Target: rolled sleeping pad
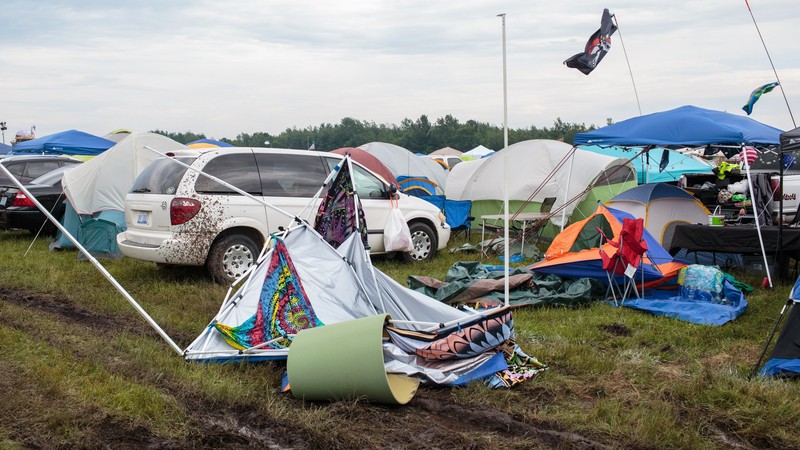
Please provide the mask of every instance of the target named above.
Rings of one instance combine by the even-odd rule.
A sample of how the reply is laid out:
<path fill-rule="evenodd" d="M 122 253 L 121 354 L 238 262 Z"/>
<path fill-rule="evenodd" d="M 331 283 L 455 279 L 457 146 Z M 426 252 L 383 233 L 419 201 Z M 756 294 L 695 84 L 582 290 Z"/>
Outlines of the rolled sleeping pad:
<path fill-rule="evenodd" d="M 365 398 L 372 402 L 390 404 L 406 404 L 412 399 L 419 385 L 419 380 L 402 375 L 386 374 L 382 345 L 385 333 L 385 323 L 391 319 L 387 313 L 303 330 L 296 335 L 289 349 L 287 364 L 287 374 L 292 396 L 307 400 L 331 400 Z"/>

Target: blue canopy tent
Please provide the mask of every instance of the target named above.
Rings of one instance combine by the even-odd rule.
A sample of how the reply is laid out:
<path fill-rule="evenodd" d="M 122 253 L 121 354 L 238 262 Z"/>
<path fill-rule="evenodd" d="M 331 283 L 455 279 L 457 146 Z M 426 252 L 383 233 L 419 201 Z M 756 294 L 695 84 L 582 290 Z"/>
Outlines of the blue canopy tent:
<path fill-rule="evenodd" d="M 593 131 L 576 134 L 573 145 L 627 146 L 633 147 L 660 146 L 664 147 L 695 146 L 714 144 L 758 145 L 777 145 L 780 141 L 781 130 L 758 122 L 748 117 L 687 105 L 670 110 L 632 118 Z M 772 281 L 762 239 L 759 220 L 756 213 L 756 224 L 769 285 L 772 286 Z M 750 177 L 749 166 L 746 166 L 750 197 L 755 198 Z"/>
<path fill-rule="evenodd" d="M 588 132 L 576 134 L 573 145 L 634 146 L 698 146 L 712 144 L 734 143 L 739 144 L 778 144 L 781 130 L 758 122 L 748 117 L 687 105 L 675 109 L 632 118 Z"/>
<path fill-rule="evenodd" d="M 115 142 L 77 130 L 66 131 L 22 142 L 17 144 L 12 147 L 12 154 L 50 154 L 83 155 L 92 156 L 97 155 L 107 150 L 116 144 Z"/>
<path fill-rule="evenodd" d="M 645 163 L 644 157 L 638 157 L 639 150 L 619 147 L 604 147 L 593 145 L 580 146 L 580 148 L 586 150 L 605 155 L 618 157 L 622 156 L 630 159 L 636 170 L 639 184 L 668 182 L 672 183 L 677 182 L 683 174 L 712 174 L 712 166 L 690 155 L 685 155 L 677 151 L 665 148 L 644 153 L 648 159 Z M 668 156 L 668 163 L 663 170 L 659 166 L 665 151 Z"/>
<path fill-rule="evenodd" d="M 6 154 L 10 152 L 12 147 L 9 145 L 2 143 L 0 143 L 0 155 Z"/>

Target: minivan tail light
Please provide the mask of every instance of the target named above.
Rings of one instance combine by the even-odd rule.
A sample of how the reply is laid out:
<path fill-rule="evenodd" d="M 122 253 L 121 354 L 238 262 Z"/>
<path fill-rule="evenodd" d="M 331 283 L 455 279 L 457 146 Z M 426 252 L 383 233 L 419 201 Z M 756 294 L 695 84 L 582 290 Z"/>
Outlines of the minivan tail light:
<path fill-rule="evenodd" d="M 22 192 L 21 191 L 16 193 L 11 206 L 17 206 L 34 207 L 36 206 L 33 201 Z"/>
<path fill-rule="evenodd" d="M 180 225 L 192 219 L 201 209 L 201 203 L 194 199 L 177 197 L 172 199 L 170 206 L 170 219 L 172 225 Z"/>

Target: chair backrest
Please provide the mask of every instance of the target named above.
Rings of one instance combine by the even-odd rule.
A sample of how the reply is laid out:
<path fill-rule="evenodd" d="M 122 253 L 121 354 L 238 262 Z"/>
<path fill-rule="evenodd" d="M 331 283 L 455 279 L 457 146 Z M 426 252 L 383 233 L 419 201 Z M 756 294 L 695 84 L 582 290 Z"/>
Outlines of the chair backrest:
<path fill-rule="evenodd" d="M 548 197 L 543 200 L 540 211 L 544 213 L 548 213 L 552 211 L 551 210 L 556 200 L 556 197 Z"/>

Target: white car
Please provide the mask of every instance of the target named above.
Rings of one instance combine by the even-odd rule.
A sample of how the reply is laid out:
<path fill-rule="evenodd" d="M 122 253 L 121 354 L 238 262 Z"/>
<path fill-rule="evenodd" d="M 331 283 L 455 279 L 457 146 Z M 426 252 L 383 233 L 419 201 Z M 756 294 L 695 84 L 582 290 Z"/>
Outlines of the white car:
<path fill-rule="evenodd" d="M 341 155 L 312 151 L 263 148 L 216 148 L 203 151 L 180 151 L 155 161 L 138 176 L 126 198 L 125 211 L 127 230 L 117 235 L 117 243 L 122 253 L 133 258 L 169 265 L 205 265 L 210 275 L 219 283 L 230 283 L 246 271 L 254 262 L 267 236 L 290 224 L 294 220 L 285 213 L 313 222 L 320 200 L 311 201 L 332 169 L 341 161 Z M 438 207 L 421 199 L 400 194 L 399 205 L 411 232 L 415 250 L 403 255 L 406 260 L 429 260 L 449 243 L 450 231 Z M 371 254 L 384 253 L 383 233 L 390 211 L 390 187 L 373 173 L 354 162 L 353 169 L 356 186 L 365 213 Z M 273 208 L 260 203 L 171 160 L 176 159 L 224 181 L 269 203 Z"/>

